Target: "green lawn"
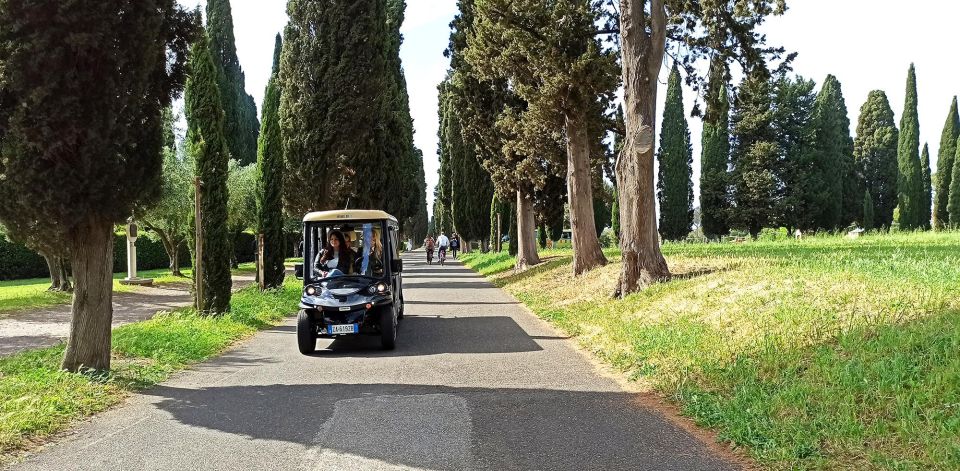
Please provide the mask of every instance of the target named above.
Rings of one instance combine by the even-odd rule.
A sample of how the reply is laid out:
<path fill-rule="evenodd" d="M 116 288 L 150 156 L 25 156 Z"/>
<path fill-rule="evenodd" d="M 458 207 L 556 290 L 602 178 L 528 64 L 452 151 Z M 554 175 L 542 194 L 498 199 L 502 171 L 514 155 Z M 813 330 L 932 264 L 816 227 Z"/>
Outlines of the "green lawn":
<path fill-rule="evenodd" d="M 171 373 L 220 353 L 236 342 L 251 335 L 258 330 L 272 326 L 296 311 L 301 285 L 292 279 L 281 289 L 261 294 L 253 286 L 233 294 L 230 313 L 221 317 L 200 317 L 192 309 L 182 309 L 139 323 L 125 325 L 114 330 L 113 341 L 113 371 L 108 375 L 96 377 L 59 371 L 59 365 L 63 352 L 63 346 L 30 351 L 0 360 L 0 466 L 11 459 L 14 453 L 63 429 L 73 422 L 117 404 L 129 393 L 155 384 L 166 379 Z"/>
<path fill-rule="evenodd" d="M 571 252 L 546 252 L 547 262 L 523 274 L 513 274 L 506 254 L 466 254 L 463 260 L 494 279 L 537 313 L 577 339 L 587 349 L 637 382 L 658 390 L 701 425 L 718 431 L 721 439 L 748 451 L 762 466 L 777 469 L 960 469 L 960 237 L 960 233 L 871 236 L 852 241 L 836 237 L 819 237 L 803 241 L 751 242 L 740 244 L 666 244 L 663 249 L 676 279 L 619 301 L 608 298 L 619 271 L 619 254 L 610 251 L 610 265 L 575 279 L 571 274 Z"/>
<path fill-rule="evenodd" d="M 70 303 L 72 298 L 70 293 L 55 293 L 46 291 L 50 284 L 49 278 L 39 278 L 24 280 L 0 281 L 0 316 L 11 311 L 45 307 L 54 305 Z M 162 269 L 142 271 L 137 274 L 143 278 L 153 278 L 156 285 L 170 284 L 190 284 L 191 269 L 187 268 L 182 270 L 186 278 L 172 276 L 168 269 Z M 121 285 L 118 281 L 126 277 L 125 273 L 114 274 L 114 292 L 128 292 L 135 291 L 135 287 Z M 255 274 L 255 267 L 254 263 L 244 263 L 239 265 L 238 269 L 233 270 L 233 274 Z"/>

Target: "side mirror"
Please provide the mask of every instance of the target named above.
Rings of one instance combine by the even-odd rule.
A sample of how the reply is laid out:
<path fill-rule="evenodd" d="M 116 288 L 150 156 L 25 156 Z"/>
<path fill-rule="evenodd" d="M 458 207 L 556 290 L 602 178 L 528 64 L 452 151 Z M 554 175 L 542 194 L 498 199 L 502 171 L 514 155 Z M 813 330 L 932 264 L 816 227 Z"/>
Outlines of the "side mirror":
<path fill-rule="evenodd" d="M 393 259 L 391 265 L 391 271 L 395 273 L 401 273 L 403 270 L 403 260 L 398 258 L 397 259 Z"/>
<path fill-rule="evenodd" d="M 298 279 L 302 280 L 304 276 L 304 265 L 302 264 L 295 264 L 294 267 L 295 277 Z"/>

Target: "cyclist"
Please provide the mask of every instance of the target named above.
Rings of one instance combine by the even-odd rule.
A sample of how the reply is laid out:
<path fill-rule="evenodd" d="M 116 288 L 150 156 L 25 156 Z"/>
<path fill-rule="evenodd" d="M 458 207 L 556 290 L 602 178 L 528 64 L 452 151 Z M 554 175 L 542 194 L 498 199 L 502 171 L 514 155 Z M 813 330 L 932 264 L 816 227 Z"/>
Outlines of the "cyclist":
<path fill-rule="evenodd" d="M 445 260 L 446 252 L 450 245 L 450 241 L 448 237 L 442 232 L 441 233 L 437 240 L 438 252 L 438 259 L 443 266 Z"/>
<path fill-rule="evenodd" d="M 435 242 L 432 236 L 428 235 L 424 241 L 424 247 L 427 255 L 427 259 L 428 265 L 432 264 L 433 254 L 435 246 Z"/>

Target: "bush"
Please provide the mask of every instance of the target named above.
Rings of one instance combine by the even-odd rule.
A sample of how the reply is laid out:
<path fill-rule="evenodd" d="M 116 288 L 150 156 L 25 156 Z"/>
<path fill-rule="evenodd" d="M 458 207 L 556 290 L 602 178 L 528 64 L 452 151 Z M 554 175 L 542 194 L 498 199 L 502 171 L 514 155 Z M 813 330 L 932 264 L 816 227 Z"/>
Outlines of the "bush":
<path fill-rule="evenodd" d="M 5 234 L 0 233 L 0 280 L 7 280 L 29 278 L 39 278 L 48 276 L 48 269 L 44 258 L 22 245 L 8 240 Z"/>
<path fill-rule="evenodd" d="M 616 234 L 611 227 L 606 227 L 602 232 L 599 238 L 599 241 L 602 247 L 607 248 L 615 248 L 619 246 L 619 242 Z"/>
<path fill-rule="evenodd" d="M 763 228 L 756 239 L 762 241 L 780 241 L 787 240 L 791 238 L 790 234 L 788 234 L 786 228 Z"/>

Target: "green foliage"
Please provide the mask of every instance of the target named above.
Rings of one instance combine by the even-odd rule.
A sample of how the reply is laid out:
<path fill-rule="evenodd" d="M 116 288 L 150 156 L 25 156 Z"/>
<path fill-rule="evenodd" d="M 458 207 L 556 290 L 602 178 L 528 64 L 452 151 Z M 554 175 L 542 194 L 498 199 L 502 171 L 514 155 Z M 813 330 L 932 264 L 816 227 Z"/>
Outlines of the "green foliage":
<path fill-rule="evenodd" d="M 508 237 L 509 236 L 508 250 L 509 256 L 516 256 L 519 248 L 518 243 L 517 205 L 515 203 L 508 205 L 508 211 L 505 218 L 509 221 Z"/>
<path fill-rule="evenodd" d="M 728 85 L 723 62 L 718 59 L 711 61 L 702 136 L 701 177 L 700 184 L 701 225 L 705 236 L 710 239 L 717 239 L 729 232 L 730 203 L 728 166 L 730 162 L 730 145 Z"/>
<path fill-rule="evenodd" d="M 957 143 L 960 138 L 960 117 L 958 111 L 957 98 L 954 96 L 942 132 L 938 153 L 937 170 L 938 176 L 935 191 L 935 198 L 933 206 L 934 218 L 939 229 L 951 226 L 950 214 L 948 208 L 955 156 L 957 152 Z"/>
<path fill-rule="evenodd" d="M 388 200 L 402 197 L 388 191 L 402 157 L 387 154 L 389 107 L 394 94 L 390 85 L 395 78 L 390 72 L 386 53 L 388 41 L 386 3 L 378 0 L 335 0 L 331 2 L 318 2 L 310 0 L 289 0 L 287 7 L 289 22 L 285 30 L 278 85 L 282 91 L 279 116 L 285 163 L 284 200 L 288 212 L 295 214 L 345 207 L 349 199 L 351 207 L 384 208 Z"/>
<path fill-rule="evenodd" d="M 619 199 L 618 194 L 616 189 L 614 189 L 614 196 L 611 211 L 611 227 L 615 235 L 619 237 L 620 232 L 619 215 Z"/>
<path fill-rule="evenodd" d="M 220 92 L 221 106 L 225 113 L 224 130 L 231 158 L 237 160 L 244 166 L 256 162 L 259 130 L 255 100 L 245 91 L 245 77 L 236 52 L 234 27 L 230 0 L 208 0 L 206 6 L 207 25 L 206 30 L 210 40 L 211 51 L 217 70 L 217 81 Z"/>
<path fill-rule="evenodd" d="M 814 92 L 815 82 L 798 77 L 794 78 L 781 77 L 774 81 L 774 95 L 773 99 L 774 115 L 772 122 L 782 157 L 780 163 L 775 163 L 770 169 L 782 183 L 783 189 L 775 192 L 774 203 L 776 207 L 773 223 L 793 228 L 797 227 L 807 230 L 817 228 L 818 216 L 824 212 L 824 206 L 835 209 L 829 212 L 835 218 L 839 216 L 840 199 L 839 188 L 829 182 L 839 183 L 839 174 L 835 171 L 829 176 L 824 170 L 837 168 L 836 162 L 826 162 L 825 152 L 818 152 L 815 142 L 817 123 L 815 112 L 817 96 Z M 831 190 L 837 190 L 836 195 Z"/>
<path fill-rule="evenodd" d="M 490 232 L 487 215 L 491 212 L 489 206 L 493 193 L 493 185 L 489 175 L 482 167 L 474 146 L 465 141 L 459 113 L 452 102 L 453 98 L 449 93 L 441 98 L 447 102 L 441 106 L 441 111 L 444 115 L 441 120 L 445 127 L 441 135 L 445 141 L 441 142 L 441 162 L 446 162 L 449 170 L 449 194 L 451 206 L 452 226 L 466 241 L 480 239 Z"/>
<path fill-rule="evenodd" d="M 38 248 L 58 247 L 62 253 L 75 241 L 69 240 L 81 225 L 102 230 L 128 218 L 136 205 L 147 202 L 159 195 L 163 153 L 162 112 L 183 87 L 187 47 L 194 32 L 195 17 L 181 10 L 173 0 L 70 2 L 45 0 L 28 2 L 0 2 L 0 122 L 0 219 L 10 232 L 37 242 Z M 104 38 L 110 38 L 111 47 L 104 47 Z"/>
<path fill-rule="evenodd" d="M 683 105 L 681 79 L 678 67 L 674 64 L 669 77 L 660 138 L 660 147 L 657 153 L 658 167 L 657 193 L 659 205 L 659 231 L 664 240 L 679 240 L 685 238 L 690 232 L 693 221 L 692 143 Z M 598 231 L 604 229 L 599 226 Z"/>
<path fill-rule="evenodd" d="M 282 285 L 284 278 L 284 249 L 285 244 L 283 206 L 283 154 L 279 123 L 280 88 L 278 83 L 279 63 L 282 47 L 282 39 L 278 33 L 275 40 L 274 63 L 272 74 L 266 89 L 263 106 L 262 126 L 259 138 L 256 183 L 257 232 L 263 236 L 264 265 L 263 269 L 265 286 L 273 288 Z"/>
<path fill-rule="evenodd" d="M 897 180 L 898 176 L 897 157 L 897 145 L 899 133 L 894 123 L 894 116 L 885 93 L 879 90 L 870 91 L 867 101 L 861 108 L 854 145 L 854 154 L 858 176 L 866 191 L 870 193 L 874 206 L 874 227 L 888 229 L 893 221 L 893 211 L 897 204 Z"/>
<path fill-rule="evenodd" d="M 920 217 L 921 227 L 925 230 L 931 229 L 932 207 L 932 186 L 929 148 L 926 142 L 921 153 L 921 171 L 922 193 Z"/>
<path fill-rule="evenodd" d="M 754 237 L 776 217 L 777 198 L 780 185 L 779 177 L 776 172 L 780 149 L 777 141 L 778 137 L 773 126 L 774 111 L 772 107 L 770 77 L 765 67 L 756 67 L 745 79 L 735 102 L 732 132 L 733 144 L 731 158 L 733 169 L 732 177 L 735 197 L 735 208 L 731 215 L 736 227 L 748 230 Z"/>
<path fill-rule="evenodd" d="M 148 388 L 165 380 L 177 371 L 218 354 L 257 331 L 277 324 L 295 308 L 302 286 L 291 281 L 278 290 L 270 290 L 264 295 L 251 288 L 240 291 L 233 297 L 231 313 L 220 317 L 203 316 L 190 309 L 184 309 L 116 329 L 113 336 L 114 370 L 106 377 L 69 373 L 60 370 L 59 359 L 63 354 L 63 346 L 28 351 L 0 360 L 0 417 L 0 457 L 6 457 L 13 453 L 62 430 L 78 420 L 120 403 L 132 392 Z"/>
<path fill-rule="evenodd" d="M 832 230 L 843 228 L 851 223 L 860 210 L 851 211 L 848 205 L 853 205 L 860 200 L 847 194 L 862 195 L 862 189 L 852 174 L 853 164 L 853 141 L 849 131 L 850 123 L 846 113 L 846 108 L 839 81 L 832 75 L 828 75 L 815 102 L 812 120 L 812 134 L 813 140 L 811 148 L 813 168 L 805 170 L 811 174 L 809 179 L 803 179 L 809 184 L 811 178 L 818 184 L 809 186 L 808 208 L 811 212 L 813 226 L 802 227 Z"/>
<path fill-rule="evenodd" d="M 874 216 L 874 204 L 869 191 L 865 191 L 863 200 L 862 217 L 862 228 L 869 231 L 875 227 Z"/>
<path fill-rule="evenodd" d="M 919 150 L 920 143 L 917 104 L 917 91 L 915 71 L 912 63 L 908 72 L 906 95 L 903 115 L 901 120 L 898 149 L 898 164 L 899 174 L 897 182 L 898 200 L 901 215 L 900 222 L 900 227 L 907 230 L 921 228 L 926 224 L 922 215 L 924 190 Z"/>
<path fill-rule="evenodd" d="M 958 138 L 955 155 L 951 181 L 950 185 L 947 209 L 949 215 L 950 227 L 960 227 L 960 138 Z"/>
<path fill-rule="evenodd" d="M 223 125 L 224 116 L 216 80 L 217 72 L 210 52 L 208 39 L 204 37 L 193 46 L 190 64 L 191 72 L 186 91 L 186 114 L 188 126 L 187 142 L 188 150 L 195 163 L 197 176 L 201 183 L 200 206 L 201 220 L 197 229 L 202 235 L 203 247 L 201 261 L 203 269 L 203 277 L 196 281 L 202 292 L 201 303 L 196 307 L 203 312 L 219 314 L 229 311 L 231 291 L 231 246 L 229 236 L 230 227 L 228 185 L 229 151 L 226 144 Z"/>

